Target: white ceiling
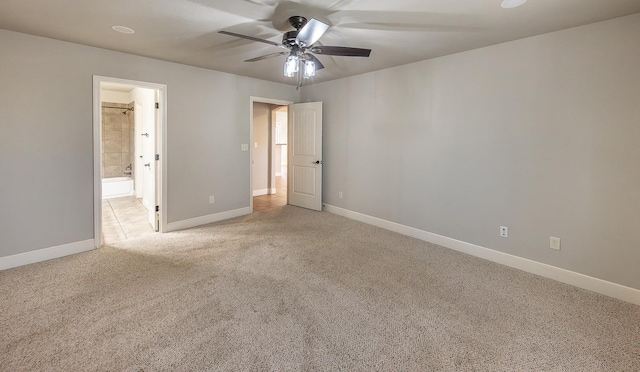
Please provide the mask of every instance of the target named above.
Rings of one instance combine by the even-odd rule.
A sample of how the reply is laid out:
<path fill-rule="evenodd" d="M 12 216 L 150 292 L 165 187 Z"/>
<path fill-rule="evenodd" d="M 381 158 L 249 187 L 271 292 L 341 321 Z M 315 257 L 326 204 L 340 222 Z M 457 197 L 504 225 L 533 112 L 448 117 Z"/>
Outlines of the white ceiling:
<path fill-rule="evenodd" d="M 377 70 L 567 28 L 640 12 L 640 0 L 530 0 L 519 8 L 501 9 L 500 0 L 303 0 L 295 1 L 273 0 L 125 0 L 94 1 L 78 0 L 2 0 L 0 15 L 0 28 L 175 62 L 293 85 L 297 83 L 294 78 L 285 78 L 281 72 L 285 56 L 249 63 L 244 60 L 283 50 L 275 46 L 219 34 L 220 29 L 280 42 L 284 31 L 291 30 L 286 21 L 289 17 L 295 15 L 318 19 L 332 26 L 319 41 L 324 45 L 347 46 L 372 49 L 371 58 L 318 56 L 326 68 L 318 72 L 312 82 L 320 82 Z M 115 25 L 128 26 L 136 31 L 130 35 L 122 34 L 110 29 Z"/>

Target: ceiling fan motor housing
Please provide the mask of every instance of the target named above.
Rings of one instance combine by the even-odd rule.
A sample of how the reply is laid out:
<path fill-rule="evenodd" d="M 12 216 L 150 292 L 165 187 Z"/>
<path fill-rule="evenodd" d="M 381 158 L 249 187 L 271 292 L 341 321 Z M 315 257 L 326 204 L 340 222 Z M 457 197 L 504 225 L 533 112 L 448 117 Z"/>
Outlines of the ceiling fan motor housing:
<path fill-rule="evenodd" d="M 288 20 L 292 27 L 293 27 L 297 30 L 293 31 L 285 32 L 283 36 L 282 44 L 290 48 L 296 45 L 296 39 L 298 35 L 300 30 L 306 25 L 308 21 L 305 17 L 301 16 L 291 16 Z"/>
<path fill-rule="evenodd" d="M 298 35 L 299 31 L 295 30 L 296 31 L 291 31 L 284 33 L 283 37 L 282 44 L 289 47 L 296 45 L 296 39 Z"/>

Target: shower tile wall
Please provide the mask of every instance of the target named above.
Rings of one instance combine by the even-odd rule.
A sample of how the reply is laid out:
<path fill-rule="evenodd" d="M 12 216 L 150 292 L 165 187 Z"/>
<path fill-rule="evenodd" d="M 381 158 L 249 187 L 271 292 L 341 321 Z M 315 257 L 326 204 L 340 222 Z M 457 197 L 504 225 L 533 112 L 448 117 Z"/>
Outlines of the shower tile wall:
<path fill-rule="evenodd" d="M 128 108 L 133 107 L 133 103 L 127 104 L 123 104 L 104 102 L 102 104 L 102 165 L 101 174 L 102 178 L 130 176 L 132 173 L 132 165 L 134 161 L 133 141 L 134 121 L 133 111 L 129 111 L 125 114 L 122 113 Z M 116 108 L 106 108 L 108 107 L 118 107 Z"/>

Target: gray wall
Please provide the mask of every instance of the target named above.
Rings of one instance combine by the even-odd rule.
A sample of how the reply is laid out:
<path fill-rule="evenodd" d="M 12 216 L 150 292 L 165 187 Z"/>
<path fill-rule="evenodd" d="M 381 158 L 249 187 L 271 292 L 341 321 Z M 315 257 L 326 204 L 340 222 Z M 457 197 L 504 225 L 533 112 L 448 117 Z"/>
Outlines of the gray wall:
<path fill-rule="evenodd" d="M 249 206 L 250 199 L 249 172 L 249 152 L 240 151 L 240 144 L 249 142 L 250 96 L 296 101 L 300 95 L 293 87 L 162 61 L 7 31 L 0 30 L 0 125 L 0 257 L 89 239 L 93 239 L 93 184 L 92 75 L 98 75 L 167 84 L 168 102 L 168 150 L 166 157 L 168 168 L 168 223 Z M 208 204 L 208 195 L 215 195 L 215 204 Z"/>
<path fill-rule="evenodd" d="M 340 207 L 639 289 L 640 283 L 640 14 L 612 20 L 303 88 L 302 101 L 324 101 L 324 202 Z M 562 238 L 561 252 L 549 249 L 550 235 Z M 499 225 L 509 226 L 510 237 L 499 238 Z M 344 199 L 338 199 L 338 191 L 344 191 Z"/>

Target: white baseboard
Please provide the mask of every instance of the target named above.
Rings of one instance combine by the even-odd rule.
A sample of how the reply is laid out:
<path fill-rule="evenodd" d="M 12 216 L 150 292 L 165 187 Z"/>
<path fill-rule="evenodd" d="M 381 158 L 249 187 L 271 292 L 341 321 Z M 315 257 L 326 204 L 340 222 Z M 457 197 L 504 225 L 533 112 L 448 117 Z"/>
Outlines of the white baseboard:
<path fill-rule="evenodd" d="M 257 190 L 253 190 L 253 195 L 254 197 L 257 196 L 267 195 L 269 193 L 269 189 L 261 189 Z"/>
<path fill-rule="evenodd" d="M 325 211 L 389 230 L 477 257 L 571 285 L 594 292 L 635 304 L 640 306 L 640 290 L 575 272 L 553 266 L 491 249 L 411 227 L 338 207 L 324 204 Z"/>
<path fill-rule="evenodd" d="M 95 248 L 95 242 L 92 238 L 88 240 L 82 241 L 56 246 L 27 252 L 4 257 L 0 257 L 0 270 L 4 270 L 25 265 L 53 259 L 69 255 L 83 252 L 91 250 Z"/>
<path fill-rule="evenodd" d="M 259 196 L 271 194 L 275 194 L 276 192 L 276 188 L 270 188 L 272 189 L 267 188 L 266 189 L 262 189 L 256 190 L 253 191 L 253 196 Z"/>
<path fill-rule="evenodd" d="M 198 226 L 220 221 L 249 214 L 253 213 L 252 212 L 250 207 L 246 207 L 242 208 L 218 213 L 194 218 L 189 219 L 180 221 L 168 223 L 167 230 L 168 232 L 180 230 Z"/>
<path fill-rule="evenodd" d="M 266 189 L 253 190 L 253 196 L 260 196 L 269 194 L 269 190 L 268 188 L 264 188 Z"/>

